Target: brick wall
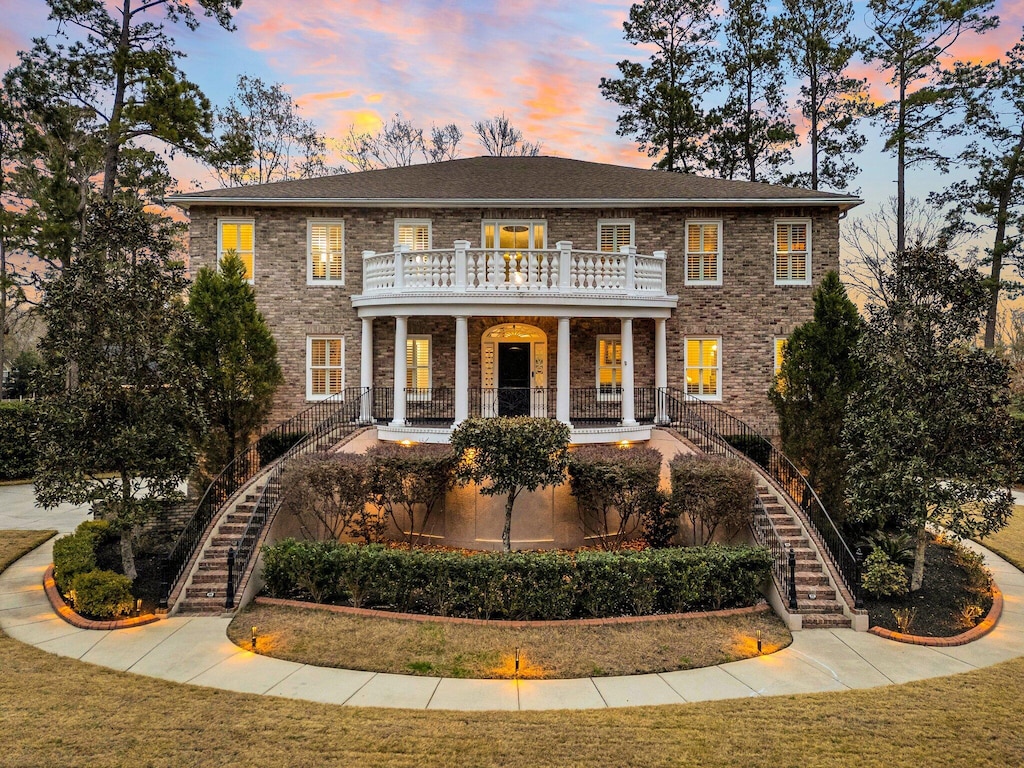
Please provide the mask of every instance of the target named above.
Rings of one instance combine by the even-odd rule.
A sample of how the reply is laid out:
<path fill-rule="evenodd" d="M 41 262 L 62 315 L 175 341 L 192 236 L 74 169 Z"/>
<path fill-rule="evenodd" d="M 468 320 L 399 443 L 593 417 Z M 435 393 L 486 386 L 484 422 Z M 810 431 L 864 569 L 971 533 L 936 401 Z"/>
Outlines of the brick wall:
<path fill-rule="evenodd" d="M 283 419 L 306 405 L 306 336 L 315 335 L 342 336 L 345 340 L 345 386 L 359 386 L 361 325 L 349 297 L 361 293 L 362 250 L 392 251 L 395 218 L 431 219 L 434 247 L 449 249 L 457 238 L 480 244 L 482 219 L 538 219 L 547 221 L 547 244 L 570 239 L 577 248 L 596 249 L 598 219 L 634 219 L 636 249 L 643 254 L 664 249 L 668 254 L 667 274 L 670 292 L 679 294 L 679 304 L 667 323 L 668 384 L 683 388 L 684 339 L 688 336 L 721 336 L 723 408 L 756 425 L 773 421 L 766 395 L 774 373 L 773 338 L 786 335 L 812 317 L 811 287 L 773 285 L 774 219 L 804 216 L 811 219 L 812 277 L 816 285 L 828 269 L 838 269 L 838 212 L 833 209 L 782 207 L 767 209 L 447 209 L 253 208 L 241 206 L 195 207 L 191 210 L 190 249 L 193 270 L 215 263 L 218 217 L 252 217 L 255 221 L 255 284 L 259 306 L 275 334 L 286 381 L 278 394 L 272 421 Z M 723 224 L 723 284 L 719 287 L 684 287 L 684 223 L 687 218 L 720 219 Z M 307 218 L 343 219 L 345 223 L 345 286 L 307 286 L 306 257 Z M 594 385 L 596 335 L 618 333 L 618 320 L 580 318 L 571 323 L 573 387 Z M 454 320 L 449 317 L 409 318 L 409 333 L 433 335 L 433 383 L 437 387 L 454 385 Z M 552 317 L 531 318 L 511 315 L 498 318 L 470 318 L 470 387 L 480 384 L 480 338 L 485 329 L 501 322 L 520 322 L 538 326 L 548 336 L 548 383 L 555 386 L 556 320 Z M 635 378 L 637 386 L 654 385 L 653 320 L 634 320 Z M 392 385 L 394 323 L 389 318 L 374 321 L 375 384 Z"/>

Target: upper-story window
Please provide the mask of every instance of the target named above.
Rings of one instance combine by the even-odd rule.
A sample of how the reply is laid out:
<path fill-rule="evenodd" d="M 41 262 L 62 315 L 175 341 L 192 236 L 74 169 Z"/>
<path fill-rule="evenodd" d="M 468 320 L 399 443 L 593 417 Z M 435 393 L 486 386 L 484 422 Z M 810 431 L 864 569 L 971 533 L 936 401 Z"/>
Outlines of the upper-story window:
<path fill-rule="evenodd" d="M 344 223 L 340 221 L 310 219 L 308 223 L 307 252 L 307 261 L 308 265 L 307 282 L 311 285 L 344 285 Z"/>
<path fill-rule="evenodd" d="M 775 225 L 775 285 L 810 285 L 811 267 L 810 260 L 811 244 L 810 221 L 806 219 L 796 219 L 792 220 L 776 220 Z"/>
<path fill-rule="evenodd" d="M 429 250 L 432 246 L 431 220 L 427 219 L 398 219 L 395 223 L 395 233 L 394 240 L 396 245 L 408 246 L 410 250 Z"/>
<path fill-rule="evenodd" d="M 685 285 L 722 285 L 722 223 L 718 221 L 686 221 L 686 264 Z"/>
<path fill-rule="evenodd" d="M 542 221 L 485 221 L 483 223 L 483 247 L 490 249 L 530 250 L 537 249 L 542 249 L 546 247 L 546 223 Z"/>
<path fill-rule="evenodd" d="M 622 352 L 621 337 L 616 335 L 602 335 L 597 337 L 597 382 L 598 395 L 600 399 L 612 399 L 620 396 L 622 383 Z"/>
<path fill-rule="evenodd" d="M 253 282 L 254 270 L 254 219 L 235 219 L 223 218 L 218 220 L 218 251 L 217 258 L 218 264 L 230 252 L 235 253 L 242 261 L 245 266 L 245 277 L 249 282 Z"/>
<path fill-rule="evenodd" d="M 634 222 L 630 220 L 599 220 L 598 225 L 598 247 L 600 251 L 617 253 L 621 251 L 621 246 L 634 246 Z"/>

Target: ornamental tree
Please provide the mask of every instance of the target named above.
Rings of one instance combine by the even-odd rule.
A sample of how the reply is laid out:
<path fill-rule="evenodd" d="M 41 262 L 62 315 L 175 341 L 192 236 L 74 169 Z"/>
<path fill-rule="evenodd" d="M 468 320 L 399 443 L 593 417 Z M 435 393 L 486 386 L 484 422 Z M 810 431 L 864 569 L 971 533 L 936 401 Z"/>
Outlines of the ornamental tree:
<path fill-rule="evenodd" d="M 552 419 L 520 416 L 516 417 L 477 418 L 464 421 L 453 430 L 450 442 L 455 455 L 457 481 L 464 483 L 472 482 L 480 484 L 480 493 L 489 496 L 506 494 L 505 521 L 502 539 L 504 552 L 511 552 L 510 534 L 513 510 L 516 499 L 522 491 L 531 491 L 563 482 L 568 463 L 569 427 L 563 423 Z"/>
<path fill-rule="evenodd" d="M 910 590 L 915 592 L 923 584 L 928 527 L 940 527 L 960 537 L 982 537 L 1005 526 L 1010 514 L 1014 443 L 1010 426 L 1007 363 L 974 344 L 989 296 L 978 270 L 960 267 L 942 251 L 923 248 L 906 251 L 887 280 L 888 304 L 869 306 L 870 318 L 857 353 L 864 373 L 847 412 L 843 438 L 850 462 L 847 487 L 851 521 L 910 532 L 917 542 Z"/>

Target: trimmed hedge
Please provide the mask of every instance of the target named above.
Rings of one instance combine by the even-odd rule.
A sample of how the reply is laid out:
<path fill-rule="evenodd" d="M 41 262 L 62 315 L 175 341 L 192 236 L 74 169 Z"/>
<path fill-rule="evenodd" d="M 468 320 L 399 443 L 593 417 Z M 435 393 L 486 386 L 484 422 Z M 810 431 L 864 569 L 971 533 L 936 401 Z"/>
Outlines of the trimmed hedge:
<path fill-rule="evenodd" d="M 103 520 L 87 520 L 79 524 L 74 533 L 57 539 L 53 547 L 54 580 L 58 589 L 64 597 L 70 601 L 77 612 L 95 619 L 110 619 L 129 612 L 134 604 L 131 579 L 111 571 L 97 569 L 96 550 L 113 535 L 108 522 Z"/>
<path fill-rule="evenodd" d="M 273 597 L 304 598 L 327 603 L 349 603 L 358 607 L 386 607 L 405 612 L 413 611 L 437 615 L 488 619 L 541 620 L 668 613 L 747 606 L 760 599 L 760 587 L 769 574 L 771 556 L 762 548 L 713 546 L 617 552 L 585 551 L 574 554 L 559 552 L 465 553 L 326 542 L 305 542 L 289 539 L 264 549 L 263 577 L 268 591 Z"/>
<path fill-rule="evenodd" d="M 33 435 L 37 422 L 37 410 L 33 401 L 0 402 L 0 435 L 4 436 L 0 442 L 0 480 L 29 480 L 34 476 L 39 459 L 39 455 Z"/>
<path fill-rule="evenodd" d="M 76 576 L 93 570 L 97 568 L 96 549 L 112 534 L 107 521 L 99 520 L 95 521 L 87 520 L 79 524 L 74 533 L 67 535 L 56 540 L 53 547 L 54 579 L 57 587 L 63 595 L 67 596 L 73 587 L 73 582 Z"/>
<path fill-rule="evenodd" d="M 93 570 L 77 574 L 72 582 L 75 597 L 74 606 L 78 613 L 100 620 L 111 619 L 130 613 L 134 603 L 131 591 L 132 583 L 126 576 L 105 570 Z"/>

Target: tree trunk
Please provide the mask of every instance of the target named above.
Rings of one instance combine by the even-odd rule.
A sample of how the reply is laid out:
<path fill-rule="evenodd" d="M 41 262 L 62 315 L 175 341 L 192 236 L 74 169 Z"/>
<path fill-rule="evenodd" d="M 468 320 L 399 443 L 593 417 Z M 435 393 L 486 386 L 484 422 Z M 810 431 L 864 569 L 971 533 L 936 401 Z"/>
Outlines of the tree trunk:
<path fill-rule="evenodd" d="M 124 575 L 133 581 L 137 578 L 137 572 L 134 559 L 132 537 L 132 531 L 130 527 L 126 527 L 122 529 L 120 541 L 120 550 Z"/>
<path fill-rule="evenodd" d="M 995 235 L 992 253 L 992 262 L 990 276 L 990 294 L 985 326 L 984 347 L 990 349 L 994 348 L 998 315 L 998 303 L 1001 284 L 1001 269 L 1006 248 L 1006 230 L 1011 199 L 1014 187 L 1021 170 L 1020 165 L 1024 148 L 1024 126 L 1018 142 L 1007 164 L 1007 171 L 1000 191 L 997 209 Z"/>
<path fill-rule="evenodd" d="M 510 536 L 513 507 L 515 502 L 516 496 L 516 492 L 510 492 L 507 497 L 505 512 L 505 521 L 502 538 L 503 546 L 503 553 L 511 553 L 511 543 Z"/>
<path fill-rule="evenodd" d="M 915 555 L 910 588 L 910 592 L 917 592 L 921 587 L 923 582 L 925 563 L 925 555 L 926 547 L 931 538 L 926 528 L 922 526 L 917 533 L 917 542 L 915 550 Z"/>
<path fill-rule="evenodd" d="M 131 0 L 123 0 L 123 6 L 121 10 L 122 20 L 119 41 L 114 60 L 115 76 L 114 93 L 110 120 L 107 127 L 106 145 L 104 149 L 104 162 L 102 195 L 104 200 L 109 201 L 113 200 L 122 136 L 121 122 L 127 87 L 127 60 L 130 53 L 130 34 L 132 13 L 131 8 Z"/>

